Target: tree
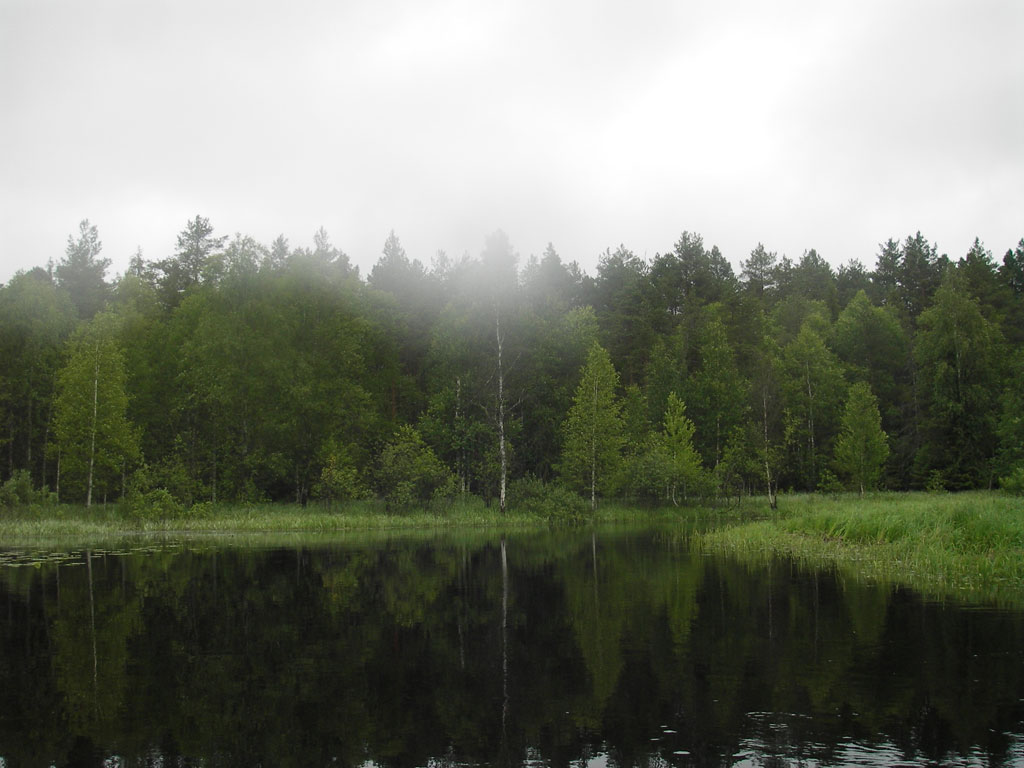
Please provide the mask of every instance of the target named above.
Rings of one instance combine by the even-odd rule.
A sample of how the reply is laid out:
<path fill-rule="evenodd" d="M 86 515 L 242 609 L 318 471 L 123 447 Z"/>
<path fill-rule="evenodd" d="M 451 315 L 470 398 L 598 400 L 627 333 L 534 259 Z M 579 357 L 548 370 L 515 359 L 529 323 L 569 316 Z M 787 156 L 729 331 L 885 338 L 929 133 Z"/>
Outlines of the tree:
<path fill-rule="evenodd" d="M 47 484 L 47 466 L 45 450 L 52 424 L 53 390 L 63 344 L 75 325 L 77 312 L 68 295 L 56 289 L 48 274 L 39 268 L 29 272 L 16 274 L 5 287 L 0 287 L 0 417 L 4 426 L 0 439 L 0 445 L 6 444 L 6 463 L 0 476 L 9 476 L 19 467 L 29 470 L 40 486 Z"/>
<path fill-rule="evenodd" d="M 829 446 L 835 427 L 845 384 L 838 359 L 825 344 L 824 337 L 828 332 L 827 319 L 811 314 L 803 323 L 795 339 L 785 347 L 781 360 L 784 374 L 783 385 L 787 409 L 787 443 L 791 453 L 789 468 L 790 479 L 813 491 L 819 479 L 820 469 L 818 457 L 829 453 Z"/>
<path fill-rule="evenodd" d="M 102 247 L 96 226 L 90 224 L 89 219 L 80 222 L 78 240 L 69 235 L 65 255 L 56 268 L 55 273 L 57 285 L 68 292 L 80 318 L 89 320 L 104 306 L 110 288 L 105 281 L 105 274 L 110 265 L 110 259 L 99 258 Z"/>
<path fill-rule="evenodd" d="M 755 249 L 751 251 L 749 259 L 741 263 L 743 280 L 748 290 L 752 292 L 759 297 L 763 297 L 776 286 L 777 253 L 766 251 L 762 243 L 758 243 Z"/>
<path fill-rule="evenodd" d="M 399 428 L 391 441 L 385 446 L 379 458 L 377 474 L 378 487 L 390 507 L 402 509 L 410 507 L 415 502 L 425 503 L 439 495 L 455 493 L 455 481 L 450 471 L 423 441 L 417 430 L 407 425 Z"/>
<path fill-rule="evenodd" d="M 835 453 L 835 465 L 838 473 L 848 479 L 864 495 L 865 489 L 875 488 L 889 454 L 887 437 L 882 428 L 877 399 L 866 382 L 859 382 L 851 385 L 843 414 L 840 434 L 836 442 Z"/>
<path fill-rule="evenodd" d="M 747 384 L 739 374 L 725 328 L 715 307 L 708 307 L 708 319 L 697 333 L 697 348 L 700 364 L 688 381 L 687 398 L 692 406 L 697 430 L 696 444 L 706 463 L 713 468 L 721 459 L 727 437 L 741 420 L 747 395 Z"/>
<path fill-rule="evenodd" d="M 59 464 L 57 487 L 59 492 L 61 478 L 83 492 L 86 506 L 92 505 L 94 487 L 110 488 L 117 478 L 124 479 L 128 465 L 139 458 L 139 436 L 127 417 L 128 400 L 123 356 L 117 337 L 118 319 L 110 314 L 100 314 L 71 338 L 68 362 L 59 373 L 54 432 Z"/>
<path fill-rule="evenodd" d="M 591 348 L 563 428 L 564 440 L 561 469 L 564 476 L 575 485 L 589 490 L 592 510 L 596 508 L 597 492 L 608 490 L 621 458 L 620 453 L 623 441 L 623 427 L 620 404 L 616 394 L 619 379 L 607 351 L 595 342 Z"/>
<path fill-rule="evenodd" d="M 164 294 L 163 299 L 168 306 L 174 307 L 179 304 L 184 293 L 206 279 L 211 256 L 224 245 L 227 236 L 213 237 L 213 228 L 208 219 L 198 215 L 187 223 L 186 228 L 179 233 L 177 239 L 177 249 L 174 256 L 156 263 L 156 267 L 162 273 L 160 284 Z"/>
<path fill-rule="evenodd" d="M 914 354 L 920 366 L 927 409 L 925 425 L 926 438 L 917 458 L 918 480 L 932 472 L 943 472 L 949 488 L 958 489 L 989 485 L 993 479 L 991 461 L 996 451 L 996 410 L 993 406 L 998 402 L 1002 360 L 1002 339 L 998 328 L 983 316 L 978 300 L 968 294 L 962 275 L 951 271 L 935 294 L 933 306 L 921 313 Z"/>
<path fill-rule="evenodd" d="M 681 486 L 683 499 L 687 498 L 688 489 L 699 488 L 705 479 L 705 475 L 699 455 L 694 447 L 695 424 L 686 416 L 686 405 L 673 391 L 669 396 L 664 419 L 664 426 L 661 442 L 669 461 L 670 472 L 669 481 L 670 497 L 674 505 L 678 503 L 675 490 Z"/>

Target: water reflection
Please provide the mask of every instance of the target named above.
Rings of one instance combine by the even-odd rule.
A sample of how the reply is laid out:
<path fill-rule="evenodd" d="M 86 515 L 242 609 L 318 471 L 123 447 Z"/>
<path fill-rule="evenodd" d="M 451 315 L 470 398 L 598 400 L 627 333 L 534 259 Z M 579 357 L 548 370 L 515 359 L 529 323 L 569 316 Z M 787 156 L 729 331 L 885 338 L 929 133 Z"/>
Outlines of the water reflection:
<path fill-rule="evenodd" d="M 616 530 L 408 540 L 383 539 L 265 548 L 183 544 L 142 552 L 82 552 L 1 569 L 0 753 L 6 765 L 99 765 L 114 755 L 122 764 L 423 765 L 764 765 L 1011 764 L 1021 761 L 1024 726 L 1024 613 L 921 602 L 911 593 L 805 572 L 779 561 L 763 567 L 691 554 L 670 535 Z"/>

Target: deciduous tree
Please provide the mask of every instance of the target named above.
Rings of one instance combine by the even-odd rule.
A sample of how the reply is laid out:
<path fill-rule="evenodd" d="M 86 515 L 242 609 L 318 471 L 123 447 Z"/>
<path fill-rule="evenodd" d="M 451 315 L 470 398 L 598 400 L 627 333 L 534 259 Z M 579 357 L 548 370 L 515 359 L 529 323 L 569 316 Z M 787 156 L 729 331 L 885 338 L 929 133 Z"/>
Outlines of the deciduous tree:
<path fill-rule="evenodd" d="M 877 484 L 889 454 L 889 449 L 886 435 L 882 429 L 877 399 L 867 383 L 859 382 L 851 385 L 843 414 L 840 434 L 836 441 L 835 464 L 838 473 L 847 478 L 863 495 L 866 489 L 873 489 Z"/>
<path fill-rule="evenodd" d="M 596 509 L 597 492 L 608 490 L 621 458 L 623 435 L 621 408 L 616 392 L 619 382 L 618 375 L 606 350 L 595 342 L 591 349 L 564 426 L 564 443 L 561 466 L 562 475 L 578 488 L 584 489 L 589 493 L 592 509 Z"/>

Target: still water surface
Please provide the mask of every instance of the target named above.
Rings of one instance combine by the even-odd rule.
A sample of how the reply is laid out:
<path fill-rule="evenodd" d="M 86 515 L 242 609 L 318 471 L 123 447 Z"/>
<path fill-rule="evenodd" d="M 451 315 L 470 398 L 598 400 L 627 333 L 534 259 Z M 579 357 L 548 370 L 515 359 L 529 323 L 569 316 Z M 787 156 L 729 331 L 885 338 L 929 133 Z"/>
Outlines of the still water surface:
<path fill-rule="evenodd" d="M 440 537 L 298 540 L 273 544 L 194 540 L 151 546 L 145 551 L 74 551 L 47 561 L 37 554 L 7 553 L 0 569 L 0 766 L 66 765 L 436 766 L 449 765 L 1024 765 L 1024 611 L 924 601 L 911 592 L 799 569 L 784 561 L 753 565 L 693 553 L 666 531 L 614 529 Z"/>

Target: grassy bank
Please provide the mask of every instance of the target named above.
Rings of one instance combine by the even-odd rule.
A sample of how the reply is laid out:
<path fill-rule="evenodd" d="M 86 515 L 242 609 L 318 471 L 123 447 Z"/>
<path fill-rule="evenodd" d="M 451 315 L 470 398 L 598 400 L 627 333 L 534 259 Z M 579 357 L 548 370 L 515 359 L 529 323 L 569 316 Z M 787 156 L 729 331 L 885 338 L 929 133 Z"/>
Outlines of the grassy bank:
<path fill-rule="evenodd" d="M 306 507 L 295 504 L 264 503 L 251 505 L 198 505 L 179 514 L 164 516 L 125 515 L 115 504 L 94 506 L 56 505 L 23 507 L 0 514 L 0 544 L 37 546 L 45 542 L 76 542 L 106 540 L 128 536 L 146 536 L 184 534 L 233 535 L 240 534 L 323 534 L 360 531 L 400 531 L 449 530 L 469 528 L 516 528 L 539 527 L 566 521 L 554 516 L 512 508 L 502 514 L 496 504 L 486 505 L 477 497 L 448 504 L 443 509 L 391 512 L 379 501 L 359 501 L 329 506 L 314 503 Z M 645 510 L 615 502 L 600 505 L 596 514 L 582 520 L 601 523 L 627 521 L 675 522 L 696 517 L 695 511 L 675 508 Z"/>
<path fill-rule="evenodd" d="M 854 495 L 835 497 L 807 495 L 780 497 L 779 509 L 758 520 L 722 527 L 695 536 L 695 542 L 701 549 L 752 559 L 783 555 L 816 567 L 834 567 L 843 575 L 908 586 L 933 597 L 961 596 L 974 600 L 1021 603 L 1024 598 L 1024 503 L 1021 499 L 991 492 L 975 492 L 956 494 L 893 493 L 871 495 L 863 499 Z"/>

